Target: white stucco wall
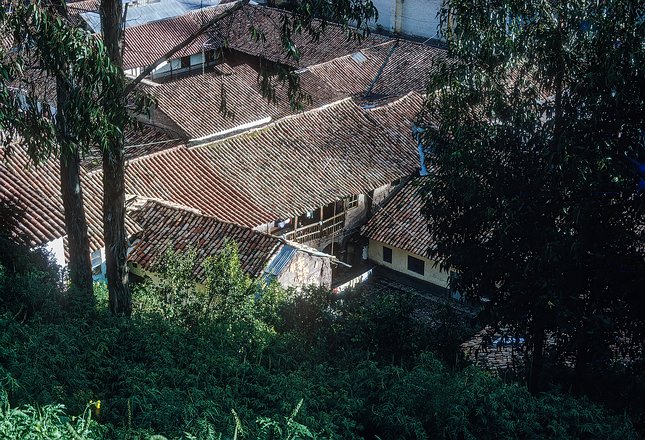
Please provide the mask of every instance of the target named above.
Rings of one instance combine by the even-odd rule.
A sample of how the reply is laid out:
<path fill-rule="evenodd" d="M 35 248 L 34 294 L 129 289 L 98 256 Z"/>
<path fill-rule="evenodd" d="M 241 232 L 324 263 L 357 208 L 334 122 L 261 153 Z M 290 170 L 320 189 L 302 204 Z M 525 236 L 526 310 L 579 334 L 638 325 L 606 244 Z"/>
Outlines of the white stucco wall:
<path fill-rule="evenodd" d="M 65 259 L 64 240 L 64 236 L 59 238 L 51 241 L 46 244 L 45 247 L 52 255 L 57 265 L 62 268 L 68 264 Z"/>
<path fill-rule="evenodd" d="M 277 280 L 282 286 L 287 288 L 292 287 L 298 289 L 312 285 L 318 287 L 331 287 L 332 273 L 330 258 L 315 256 L 303 251 L 297 251 L 291 260 L 278 276 Z"/>
<path fill-rule="evenodd" d="M 344 229 L 346 230 L 350 229 L 359 224 L 363 223 L 367 215 L 366 195 L 361 193 L 358 197 L 358 202 L 357 206 L 346 210 L 345 215 L 345 220 Z"/>
<path fill-rule="evenodd" d="M 370 239 L 368 247 L 368 258 L 377 264 L 405 274 L 409 276 L 423 280 L 437 285 L 443 287 L 448 287 L 448 281 L 449 273 L 440 270 L 438 266 L 434 266 L 435 262 L 429 259 L 383 243 Z M 408 254 L 420 260 L 424 261 L 424 275 L 408 270 Z M 392 263 L 383 261 L 383 245 L 392 249 Z"/>
<path fill-rule="evenodd" d="M 374 190 L 372 198 L 372 209 L 374 209 L 375 205 L 382 203 L 385 198 L 391 193 L 394 188 L 389 184 L 388 184 Z"/>
<path fill-rule="evenodd" d="M 373 27 L 381 26 L 385 30 L 389 32 L 394 32 L 395 22 L 394 24 L 395 10 L 396 0 L 373 0 L 373 3 L 377 10 L 379 15 L 378 20 L 374 23 Z"/>
<path fill-rule="evenodd" d="M 437 15 L 441 7 L 442 0 L 402 0 L 402 18 L 401 22 L 402 26 L 401 32 L 404 34 L 424 37 L 429 38 L 439 38 L 438 29 L 439 21 Z"/>
<path fill-rule="evenodd" d="M 437 16 L 443 0 L 372 0 L 379 13 L 379 18 L 373 25 L 374 29 L 380 26 L 385 30 L 389 32 L 400 32 L 407 35 L 418 36 L 428 38 L 437 38 L 439 21 Z M 397 27 L 397 17 L 399 24 Z"/>

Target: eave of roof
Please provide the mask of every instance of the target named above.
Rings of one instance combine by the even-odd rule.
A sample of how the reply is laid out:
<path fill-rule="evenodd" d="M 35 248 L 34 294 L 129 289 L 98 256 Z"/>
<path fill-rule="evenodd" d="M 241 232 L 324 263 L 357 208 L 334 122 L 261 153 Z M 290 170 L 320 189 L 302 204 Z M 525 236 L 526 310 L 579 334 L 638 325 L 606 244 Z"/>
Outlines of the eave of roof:
<path fill-rule="evenodd" d="M 431 236 L 426 219 L 421 212 L 423 205 L 423 198 L 418 189 L 424 178 L 417 178 L 409 181 L 376 213 L 362 229 L 361 233 L 366 237 L 420 256 L 427 257 L 429 248 L 431 244 Z"/>

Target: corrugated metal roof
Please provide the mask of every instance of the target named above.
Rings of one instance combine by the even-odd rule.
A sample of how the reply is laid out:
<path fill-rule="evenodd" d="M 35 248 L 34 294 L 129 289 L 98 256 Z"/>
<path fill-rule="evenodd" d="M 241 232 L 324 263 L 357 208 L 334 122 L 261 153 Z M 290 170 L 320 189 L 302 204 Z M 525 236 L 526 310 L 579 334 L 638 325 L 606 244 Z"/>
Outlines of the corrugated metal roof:
<path fill-rule="evenodd" d="M 279 275 L 289 263 L 298 250 L 293 247 L 288 245 L 283 245 L 279 251 L 269 263 L 265 269 L 263 277 L 264 281 L 268 283 Z"/>
<path fill-rule="evenodd" d="M 141 25 L 152 22 L 179 16 L 191 11 L 198 10 L 207 7 L 218 5 L 221 1 L 219 0 L 162 0 L 145 5 L 133 6 L 133 0 L 123 0 L 124 4 L 129 3 L 126 19 L 126 28 Z M 100 32 L 101 28 L 101 22 L 99 12 L 84 12 L 79 14 L 85 21 L 93 32 Z"/>

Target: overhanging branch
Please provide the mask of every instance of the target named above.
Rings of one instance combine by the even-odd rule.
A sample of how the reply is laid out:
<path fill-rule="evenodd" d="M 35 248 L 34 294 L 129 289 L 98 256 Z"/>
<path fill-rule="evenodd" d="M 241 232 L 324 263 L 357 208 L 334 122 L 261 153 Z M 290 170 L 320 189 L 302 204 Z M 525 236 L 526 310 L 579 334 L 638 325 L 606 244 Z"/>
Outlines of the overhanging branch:
<path fill-rule="evenodd" d="M 147 67 L 134 79 L 125 87 L 125 96 L 128 96 L 142 80 L 146 77 L 155 69 L 164 62 L 169 60 L 174 55 L 181 50 L 191 44 L 194 40 L 205 32 L 217 22 L 231 15 L 249 3 L 249 0 L 238 0 L 235 4 L 223 12 L 214 16 L 197 30 L 156 60 L 155 62 Z"/>

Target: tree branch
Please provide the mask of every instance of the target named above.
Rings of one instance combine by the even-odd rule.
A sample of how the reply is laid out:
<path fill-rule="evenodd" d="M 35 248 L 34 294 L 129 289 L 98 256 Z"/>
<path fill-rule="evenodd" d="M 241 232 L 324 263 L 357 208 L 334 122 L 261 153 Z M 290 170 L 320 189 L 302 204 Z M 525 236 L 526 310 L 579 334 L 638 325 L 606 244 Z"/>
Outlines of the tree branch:
<path fill-rule="evenodd" d="M 142 80 L 146 77 L 156 68 L 164 62 L 169 60 L 172 56 L 190 44 L 198 37 L 204 33 L 217 22 L 231 15 L 249 3 L 249 0 L 238 0 L 235 5 L 223 12 L 216 15 L 185 39 L 159 58 L 152 64 L 147 67 L 134 79 L 129 83 L 125 89 L 125 96 L 128 96 Z"/>

